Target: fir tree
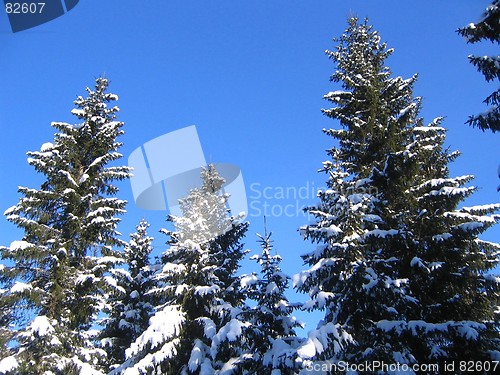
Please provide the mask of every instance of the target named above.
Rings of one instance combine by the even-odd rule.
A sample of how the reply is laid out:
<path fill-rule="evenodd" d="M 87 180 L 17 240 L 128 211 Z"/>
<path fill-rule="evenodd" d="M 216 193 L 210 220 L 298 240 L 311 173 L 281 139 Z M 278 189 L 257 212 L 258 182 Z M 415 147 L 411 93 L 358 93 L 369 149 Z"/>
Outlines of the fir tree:
<path fill-rule="evenodd" d="M 282 272 L 280 265 L 282 258 L 278 255 L 272 255 L 273 245 L 272 247 L 271 233 L 266 232 L 264 236 L 257 234 L 262 250 L 261 254 L 250 257 L 261 266 L 260 277 L 253 273 L 242 277 L 240 282 L 249 299 L 256 301 L 256 307 L 246 309 L 242 314 L 252 324 L 245 329 L 249 346 L 246 351 L 247 356 L 244 368 L 251 374 L 263 374 L 282 375 L 294 373 L 295 366 L 296 349 L 299 341 L 294 329 L 301 326 L 297 320 L 291 316 L 296 306 L 290 303 L 285 296 L 285 292 L 288 286 L 290 278 Z"/>
<path fill-rule="evenodd" d="M 10 328 L 12 321 L 11 310 L 8 303 L 6 295 L 6 290 L 0 288 L 0 358 L 4 358 L 8 356 L 8 352 L 7 347 L 8 343 L 11 339 L 12 335 L 12 330 L 8 328 Z M 0 265 L 0 271 L 4 269 L 4 265 Z"/>
<path fill-rule="evenodd" d="M 496 205 L 458 209 L 457 205 L 476 188 L 463 186 L 471 180 L 471 176 L 449 178 L 447 164 L 459 155 L 443 150 L 444 132 L 439 118 L 426 127 L 419 115 L 421 99 L 413 97 L 412 87 L 416 79 L 391 78 L 391 72 L 383 63 L 392 52 L 367 22 L 359 23 L 357 19 L 351 19 L 346 33 L 339 39 L 336 51 L 327 53 L 338 65 L 332 80 L 341 83 L 343 90 L 332 92 L 324 97 L 336 106 L 324 111 L 326 115 L 339 121 L 343 128 L 339 130 L 329 129 L 324 132 L 340 142 L 328 152 L 332 159 L 323 163 L 323 170 L 329 174 L 328 189 L 319 192 L 319 203 L 308 211 L 317 218 L 315 222 L 300 229 L 303 236 L 318 244 L 316 250 L 302 257 L 310 268 L 294 277 L 295 286 L 312 297 L 304 308 L 325 310 L 325 317 L 297 352 L 303 360 L 343 360 L 355 363 L 375 360 L 390 363 L 430 363 L 469 358 L 484 359 L 495 354 L 499 331 L 493 322 L 495 308 L 498 302 L 498 283 L 496 278 L 487 275 L 497 262 L 498 245 L 480 241 L 476 236 L 496 222 L 496 216 L 488 216 L 500 207 Z M 481 306 L 474 304 L 473 300 L 481 301 Z"/>
<path fill-rule="evenodd" d="M 228 215 L 226 204 L 228 196 L 220 193 L 224 181 L 218 174 L 212 164 L 202 171 L 203 186 L 199 189 L 193 189 L 186 199 L 179 200 L 183 217 L 171 217 L 176 231 L 163 231 L 170 236 L 169 248 L 163 255 L 163 268 L 156 278 L 162 283 L 157 291 L 166 302 L 157 308 L 157 313 L 151 318 L 149 327 L 136 341 L 127 352 L 128 361 L 114 373 L 125 372 L 132 367 L 136 373 L 201 374 L 211 374 L 234 367 L 238 361 L 241 353 L 239 339 L 247 323 L 239 319 L 244 300 L 236 274 L 240 261 L 245 253 L 241 240 L 245 233 L 247 225 Z"/>
<path fill-rule="evenodd" d="M 320 201 L 317 206 L 309 209 L 310 214 L 316 217 L 316 222 L 301 229 L 302 236 L 318 243 L 316 250 L 302 257 L 311 268 L 295 276 L 294 285 L 301 291 L 308 292 L 312 298 L 304 308 L 325 310 L 325 318 L 298 351 L 301 358 L 327 360 L 337 357 L 349 358 L 357 354 L 357 347 L 362 352 L 369 345 L 375 344 L 374 337 L 370 335 L 371 321 L 378 321 L 386 309 L 391 308 L 400 298 L 402 284 L 397 285 L 389 280 L 399 279 L 392 272 L 391 253 L 382 249 L 400 238 L 398 230 L 389 223 L 385 223 L 380 215 L 386 199 L 380 199 L 373 179 L 375 171 L 384 171 L 387 155 L 396 151 L 408 137 L 408 122 L 416 105 L 411 95 L 411 87 L 416 77 L 404 81 L 401 77 L 391 78 L 391 71 L 384 65 L 385 60 L 392 53 L 367 23 L 359 24 L 357 19 L 351 19 L 346 33 L 339 39 L 336 51 L 327 53 L 337 64 L 337 70 L 330 79 L 335 82 L 341 82 L 343 90 L 328 93 L 325 98 L 335 104 L 334 108 L 323 111 L 327 116 L 339 120 L 344 129 L 324 131 L 339 141 L 339 147 L 329 150 L 332 160 L 324 162 L 324 171 L 329 174 L 328 189 L 319 192 Z M 386 274 L 389 288 L 380 287 L 378 280 L 384 280 Z"/>
<path fill-rule="evenodd" d="M 107 310 L 109 315 L 105 320 L 105 328 L 101 334 L 102 341 L 108 354 L 108 363 L 114 368 L 125 361 L 125 351 L 147 328 L 149 324 L 149 318 L 153 315 L 155 302 L 151 292 L 155 286 L 155 280 L 153 279 L 154 269 L 150 261 L 150 255 L 153 249 L 152 244 L 153 238 L 148 236 L 147 231 L 149 225 L 143 218 L 130 237 L 130 241 L 124 248 L 124 262 L 128 268 L 118 268 L 112 271 L 117 281 L 117 288 L 108 304 Z"/>
<path fill-rule="evenodd" d="M 23 239 L 0 249 L 2 258 L 8 265 L 1 270 L 1 278 L 7 289 L 6 295 L 17 330 L 14 339 L 16 345 L 9 350 L 19 365 L 15 374 L 51 372 L 57 374 L 69 374 L 81 372 L 98 373 L 96 364 L 104 352 L 95 345 L 94 334 L 90 329 L 98 312 L 104 305 L 108 279 L 106 275 L 116 258 L 111 256 L 113 247 L 122 245 L 117 233 L 118 215 L 123 213 L 126 202 L 114 197 L 119 189 L 112 182 L 129 178 L 129 167 L 107 165 L 122 157 L 117 151 L 122 144 L 116 140 L 122 133 L 123 123 L 115 120 L 118 107 L 108 105 L 117 100 L 117 96 L 107 92 L 108 79 L 98 78 L 94 90 L 87 88 L 88 98 L 78 97 L 72 112 L 81 122 L 75 125 L 59 122 L 51 123 L 57 131 L 53 143 L 45 143 L 39 152 L 28 152 L 28 163 L 46 178 L 39 189 L 20 187 L 18 192 L 22 195 L 18 204 L 5 211 L 8 220 L 24 231 Z"/>
<path fill-rule="evenodd" d="M 464 37 L 468 43 L 475 43 L 487 40 L 498 45 L 500 42 L 500 0 L 494 0 L 486 9 L 483 15 L 479 21 L 475 23 L 471 23 L 465 27 L 458 30 L 458 33 Z M 483 101 L 489 108 L 486 112 L 478 115 L 470 116 L 467 122 L 468 124 L 479 128 L 484 131 L 488 129 L 494 132 L 500 131 L 500 90 L 496 90 Z M 488 82 L 500 80 L 500 56 L 480 56 L 470 55 L 469 60 L 478 70 Z"/>
<path fill-rule="evenodd" d="M 449 177 L 448 164 L 459 156 L 458 152 L 449 153 L 443 146 L 446 130 L 440 126 L 442 119 L 436 119 L 429 127 L 417 126 L 413 129 L 414 139 L 400 155 L 402 167 L 420 174 L 406 192 L 409 199 L 415 202 L 414 207 L 406 211 L 403 217 L 408 228 L 407 255 L 402 265 L 401 275 L 407 273 L 409 304 L 405 320 L 395 316 L 388 320 L 379 321 L 376 326 L 386 334 L 394 335 L 405 348 L 408 354 L 406 360 L 410 363 L 438 363 L 442 369 L 445 362 L 458 364 L 464 357 L 478 364 L 500 359 L 500 344 L 498 310 L 500 291 L 500 278 L 490 273 L 499 263 L 500 245 L 479 239 L 478 236 L 497 222 L 500 216 L 493 214 L 500 209 L 500 205 L 496 204 L 468 207 L 459 207 L 460 203 L 475 192 L 478 188 L 465 185 L 474 178 L 468 175 L 456 177 Z M 476 368 L 477 373 L 489 373 L 488 368 Z"/>

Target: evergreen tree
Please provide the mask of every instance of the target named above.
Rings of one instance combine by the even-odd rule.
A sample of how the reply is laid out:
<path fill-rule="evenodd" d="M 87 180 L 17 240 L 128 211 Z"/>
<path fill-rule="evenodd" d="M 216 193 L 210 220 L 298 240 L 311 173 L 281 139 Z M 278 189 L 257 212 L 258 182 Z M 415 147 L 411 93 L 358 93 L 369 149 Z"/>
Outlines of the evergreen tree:
<path fill-rule="evenodd" d="M 155 315 L 151 318 L 149 327 L 127 351 L 128 360 L 114 373 L 131 371 L 135 373 L 196 374 L 212 374 L 225 371 L 236 366 L 241 353 L 239 339 L 247 323 L 238 319 L 245 300 L 236 275 L 240 261 L 245 254 L 241 240 L 248 226 L 228 214 L 226 203 L 228 196 L 220 193 L 224 181 L 212 165 L 202 171 L 203 186 L 199 189 L 193 189 L 186 199 L 179 200 L 183 217 L 171 217 L 176 231 L 163 231 L 170 236 L 169 248 L 163 255 L 163 268 L 156 277 L 161 283 L 157 291 L 166 302 L 158 307 Z"/>
<path fill-rule="evenodd" d="M 10 312 L 9 304 L 5 295 L 7 291 L 3 289 L 0 289 L 0 358 L 4 358 L 8 356 L 7 346 L 12 336 L 12 332 L 10 328 L 12 321 L 11 310 Z M 5 267 L 0 264 L 0 271 Z"/>
<path fill-rule="evenodd" d="M 391 253 L 381 250 L 392 242 L 396 243 L 402 235 L 389 223 L 385 223 L 380 215 L 387 199 L 378 199 L 378 188 L 373 182 L 374 172 L 384 170 L 387 155 L 396 152 L 408 135 L 408 124 L 416 105 L 411 95 L 411 87 L 415 79 L 390 78 L 392 72 L 383 64 L 393 51 L 380 41 L 380 36 L 367 23 L 359 24 L 357 19 L 351 19 L 346 33 L 339 39 L 336 51 L 327 53 L 337 64 L 337 70 L 330 79 L 335 82 L 341 82 L 343 90 L 328 93 L 325 98 L 337 106 L 324 112 L 327 116 L 339 120 L 344 129 L 324 131 L 339 141 L 339 145 L 328 152 L 333 160 L 324 162 L 324 171 L 329 174 L 328 189 L 319 192 L 319 204 L 309 209 L 310 214 L 316 217 L 316 222 L 301 229 L 302 236 L 318 243 L 316 250 L 302 257 L 311 268 L 294 277 L 294 283 L 298 290 L 309 293 L 312 298 L 304 308 L 325 310 L 325 317 L 299 350 L 299 355 L 305 359 L 329 360 L 333 358 L 350 358 L 376 342 L 371 334 L 371 322 L 380 320 L 385 310 L 393 307 L 403 293 L 401 289 L 405 285 L 389 282 L 398 279 L 392 272 Z M 388 288 L 376 287 L 380 274 L 382 281 L 387 274 Z"/>
<path fill-rule="evenodd" d="M 102 341 L 108 354 L 108 362 L 111 368 L 125 362 L 125 351 L 147 328 L 149 324 L 149 318 L 153 315 L 155 302 L 151 292 L 155 286 L 155 280 L 153 279 L 154 269 L 150 262 L 150 254 L 153 249 L 152 244 L 153 238 L 148 236 L 147 231 L 149 225 L 143 218 L 136 228 L 136 232 L 131 234 L 129 243 L 125 246 L 123 262 L 128 268 L 118 268 L 112 271 L 117 282 L 118 287 L 108 303 L 107 311 L 109 315 L 105 320 L 105 328 L 101 334 Z"/>
<path fill-rule="evenodd" d="M 458 30 L 458 33 L 464 37 L 468 43 L 475 43 L 487 40 L 498 45 L 500 42 L 500 0 L 494 0 L 486 9 L 480 20 L 476 23 L 471 23 L 465 27 Z M 490 107 L 486 112 L 478 115 L 470 116 L 467 122 L 468 124 L 479 128 L 482 130 L 491 129 L 493 132 L 500 131 L 500 89 L 494 92 L 485 99 L 484 103 Z M 500 56 L 480 56 L 470 55 L 469 60 L 485 78 L 487 82 L 500 80 Z"/>
<path fill-rule="evenodd" d="M 465 358 L 476 363 L 483 363 L 500 358 L 500 344 L 498 310 L 500 291 L 500 279 L 490 273 L 498 263 L 500 245 L 478 239 L 479 235 L 497 222 L 499 216 L 493 214 L 500 209 L 500 204 L 458 208 L 461 202 L 475 192 L 478 188 L 465 185 L 474 178 L 468 175 L 453 178 L 449 176 L 448 164 L 459 156 L 458 152 L 450 153 L 442 148 L 445 138 L 445 129 L 440 126 L 441 118 L 427 127 L 417 126 L 413 129 L 414 141 L 398 156 L 403 159 L 402 168 L 422 174 L 422 178 L 417 178 L 406 193 L 416 203 L 403 216 L 409 229 L 407 233 L 407 253 L 401 273 L 407 273 L 409 304 L 405 320 L 395 316 L 390 319 L 379 321 L 376 326 L 385 334 L 395 335 L 408 349 L 407 362 L 424 363 L 438 363 L 442 369 L 445 362 L 459 361 Z M 478 368 L 476 373 L 489 373 L 488 367 Z"/>
<path fill-rule="evenodd" d="M 295 306 L 288 301 L 285 294 L 290 278 L 282 272 L 280 265 L 282 258 L 278 255 L 272 255 L 272 245 L 271 234 L 266 232 L 264 236 L 257 234 L 262 250 L 261 254 L 250 257 L 261 266 L 260 277 L 253 273 L 242 277 L 240 282 L 248 297 L 257 303 L 255 307 L 248 309 L 241 314 L 252 324 L 245 329 L 249 346 L 245 352 L 249 354 L 244 367 L 251 374 L 263 374 L 282 375 L 294 373 L 296 350 L 299 340 L 294 330 L 301 325 L 292 315 Z"/>
<path fill-rule="evenodd" d="M 119 190 L 112 182 L 129 178 L 129 167 L 107 165 L 122 157 L 117 151 L 122 145 L 116 140 L 122 133 L 123 123 L 115 120 L 118 107 L 108 105 L 117 100 L 117 96 L 107 92 L 108 79 L 98 78 L 94 89 L 87 88 L 88 97 L 77 97 L 72 113 L 81 121 L 75 125 L 59 122 L 51 123 L 57 131 L 53 143 L 45 143 L 39 152 L 28 152 L 28 163 L 46 178 L 39 189 L 20 187 L 19 192 L 22 196 L 17 204 L 4 212 L 8 220 L 24 231 L 24 238 L 0 249 L 0 253 L 6 265 L 0 272 L 1 280 L 6 287 L 6 296 L 16 329 L 14 338 L 15 346 L 10 348 L 11 358 L 19 364 L 15 374 L 28 374 L 50 372 L 56 374 L 97 373 L 97 362 L 105 353 L 95 345 L 94 333 L 91 329 L 96 315 L 104 305 L 109 278 L 105 276 L 116 259 L 112 256 L 112 247 L 123 245 L 115 229 L 119 221 L 117 215 L 123 213 L 126 202 L 114 197 Z"/>
<path fill-rule="evenodd" d="M 332 92 L 324 97 L 336 106 L 323 112 L 341 123 L 342 130 L 324 130 L 340 144 L 328 152 L 332 159 L 323 163 L 323 170 L 329 174 L 328 189 L 319 192 L 319 203 L 308 210 L 317 220 L 301 229 L 302 236 L 319 245 L 314 251 L 302 257 L 310 268 L 294 277 L 294 284 L 299 291 L 308 292 L 312 298 L 304 308 L 325 310 L 325 317 L 297 352 L 307 365 L 310 360 L 341 360 L 357 363 L 376 360 L 388 363 L 428 363 L 467 358 L 486 359 L 498 346 L 498 330 L 492 322 L 498 299 L 498 285 L 495 278 L 487 275 L 497 262 L 498 245 L 480 241 L 476 236 L 495 223 L 496 216 L 488 216 L 500 207 L 496 205 L 457 209 L 459 203 L 476 189 L 464 186 L 472 176 L 450 178 L 447 164 L 459 155 L 442 149 L 445 136 L 439 118 L 426 127 L 419 115 L 421 99 L 413 97 L 412 88 L 417 76 L 404 80 L 400 77 L 392 78 L 390 70 L 383 64 L 392 52 L 367 22 L 359 23 L 357 19 L 350 19 L 347 31 L 340 39 L 336 51 L 327 53 L 338 65 L 331 81 L 342 83 L 343 90 Z M 481 301 L 481 307 L 470 301 Z"/>

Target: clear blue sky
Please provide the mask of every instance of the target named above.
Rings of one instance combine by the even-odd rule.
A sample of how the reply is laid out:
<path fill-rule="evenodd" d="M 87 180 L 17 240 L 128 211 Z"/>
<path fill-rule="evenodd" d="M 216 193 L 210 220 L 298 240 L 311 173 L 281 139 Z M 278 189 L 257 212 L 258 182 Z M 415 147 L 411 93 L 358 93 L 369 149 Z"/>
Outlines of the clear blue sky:
<path fill-rule="evenodd" d="M 267 200 L 276 214 L 286 206 L 305 205 L 314 201 L 311 190 L 324 185 L 325 176 L 315 172 L 326 158 L 324 150 L 332 146 L 331 139 L 321 133 L 321 128 L 336 127 L 337 123 L 321 114 L 320 109 L 329 105 L 321 96 L 340 87 L 328 82 L 335 67 L 323 52 L 336 46 L 332 40 L 345 30 L 347 16 L 368 17 L 385 41 L 396 50 L 388 62 L 394 74 L 406 77 L 419 73 L 415 94 L 424 98 L 423 115 L 428 123 L 436 116 L 446 116 L 444 126 L 449 129 L 447 145 L 464 153 L 451 167 L 452 175 L 474 174 L 480 190 L 466 205 L 498 202 L 496 170 L 500 160 L 499 135 L 483 133 L 464 124 L 468 116 L 485 110 L 482 101 L 496 87 L 487 84 L 467 59 L 469 53 L 498 54 L 493 45 L 470 46 L 455 33 L 456 29 L 478 19 L 489 1 L 479 0 L 414 1 L 224 0 L 169 1 L 83 0 L 64 16 L 36 28 L 12 34 L 5 12 L 0 12 L 0 124 L 1 131 L 0 212 L 18 202 L 17 185 L 38 187 L 42 180 L 26 162 L 26 151 L 39 149 L 42 144 L 52 140 L 51 121 L 77 121 L 70 113 L 76 95 L 84 95 L 84 86 L 93 85 L 95 77 L 103 74 L 111 80 L 110 91 L 119 95 L 120 119 L 125 122 L 124 164 L 134 148 L 160 135 L 192 124 L 196 125 L 207 159 L 216 162 L 228 162 L 241 166 L 251 208 L 249 219 L 251 225 L 246 241 L 247 248 L 258 251 L 254 233 L 263 231 L 263 220 L 255 208 L 263 209 L 263 188 L 270 195 L 279 194 L 279 188 L 308 189 L 308 200 L 297 202 L 292 196 Z M 275 233 L 275 248 L 284 258 L 283 269 L 292 276 L 303 268 L 300 255 L 314 248 L 298 236 L 297 228 L 307 222 L 307 217 L 300 215 L 268 217 L 268 229 Z M 165 237 L 156 231 L 164 226 L 166 213 L 141 210 L 134 206 L 130 185 L 123 182 L 119 196 L 130 201 L 120 229 L 126 239 L 142 216 L 149 220 L 158 251 L 164 250 Z M 0 222 L 0 244 L 7 246 L 23 234 L 3 218 Z M 493 241 L 500 241 L 500 228 L 493 228 L 483 238 Z"/>

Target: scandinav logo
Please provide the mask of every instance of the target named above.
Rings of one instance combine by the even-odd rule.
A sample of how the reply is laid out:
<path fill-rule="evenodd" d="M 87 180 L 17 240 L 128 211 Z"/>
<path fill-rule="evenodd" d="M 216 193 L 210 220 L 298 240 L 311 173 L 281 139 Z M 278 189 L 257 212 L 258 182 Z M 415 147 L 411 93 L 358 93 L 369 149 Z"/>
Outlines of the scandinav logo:
<path fill-rule="evenodd" d="M 202 184 L 201 175 L 201 168 L 207 165 L 201 144 L 195 126 L 193 125 L 167 133 L 149 141 L 132 152 L 128 159 L 129 166 L 133 168 L 133 175 L 130 181 L 135 202 L 138 207 L 150 210 L 169 210 L 171 214 L 178 216 L 182 213 L 177 200 L 187 197 L 192 188 L 200 188 Z M 225 179 L 223 191 L 229 194 L 228 205 L 232 213 L 236 215 L 248 213 L 248 209 L 246 193 L 242 175 L 239 167 L 229 163 L 214 163 L 216 171 Z"/>
<path fill-rule="evenodd" d="M 79 0 L 38 0 L 34 1 L 30 0 L 21 0 L 17 1 L 13 0 L 4 0 L 5 8 L 10 24 L 11 28 L 14 33 L 35 27 L 48 22 L 63 15 L 73 9 L 79 2 Z"/>

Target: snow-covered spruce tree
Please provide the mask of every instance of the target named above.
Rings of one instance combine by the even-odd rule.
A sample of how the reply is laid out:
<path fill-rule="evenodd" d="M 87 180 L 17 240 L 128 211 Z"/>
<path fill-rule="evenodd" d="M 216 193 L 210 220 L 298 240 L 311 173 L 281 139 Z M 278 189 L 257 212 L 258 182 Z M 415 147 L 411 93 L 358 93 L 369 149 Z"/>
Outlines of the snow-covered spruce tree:
<path fill-rule="evenodd" d="M 413 128 L 413 141 L 401 152 L 392 157 L 401 160 L 402 168 L 421 176 L 415 179 L 404 193 L 413 203 L 401 218 L 408 228 L 407 254 L 413 257 L 409 261 L 409 270 L 405 269 L 408 265 L 408 255 L 401 265 L 401 275 L 407 278 L 409 309 L 404 320 L 396 315 L 390 319 L 377 322 L 377 327 L 385 334 L 394 335 L 405 345 L 408 354 L 405 359 L 409 362 L 424 363 L 437 362 L 442 369 L 444 362 L 459 361 L 465 359 L 477 363 L 491 365 L 488 361 L 500 359 L 499 313 L 498 308 L 500 300 L 500 279 L 490 273 L 499 262 L 500 245 L 478 239 L 479 235 L 497 222 L 500 216 L 493 214 L 500 209 L 500 204 L 458 208 L 459 204 L 467 197 L 474 193 L 478 188 L 465 185 L 474 178 L 468 175 L 453 178 L 449 176 L 448 164 L 459 156 L 458 152 L 450 153 L 442 148 L 445 138 L 445 129 L 440 126 L 441 119 L 436 119 L 429 127 L 417 126 Z M 489 373 L 488 367 L 475 367 L 477 373 Z"/>
<path fill-rule="evenodd" d="M 492 319 L 498 296 L 496 279 L 485 274 L 497 263 L 497 245 L 478 240 L 477 235 L 495 223 L 495 218 L 487 215 L 498 209 L 497 205 L 458 210 L 456 206 L 476 189 L 463 187 L 472 177 L 449 178 L 447 164 L 458 155 L 443 151 L 444 129 L 439 126 L 440 118 L 427 127 L 419 117 L 420 99 L 412 96 L 412 87 L 416 77 L 404 81 L 401 77 L 392 78 L 390 70 L 383 65 L 391 52 L 368 23 L 351 19 L 346 33 L 339 39 L 336 51 L 327 53 L 338 64 L 332 80 L 341 83 L 343 90 L 332 92 L 324 97 L 336 106 L 323 112 L 341 123 L 342 129 L 324 131 L 340 143 L 328 152 L 332 159 L 323 163 L 323 170 L 329 174 L 328 189 L 319 192 L 319 203 L 308 212 L 316 218 L 314 223 L 300 229 L 304 237 L 318 244 L 316 250 L 302 257 L 310 268 L 293 277 L 297 290 L 310 293 L 311 299 L 304 308 L 325 310 L 325 317 L 298 350 L 299 357 L 305 360 L 344 360 L 354 363 L 377 360 L 389 363 L 426 363 L 467 358 L 475 351 L 473 358 L 485 358 L 494 351 L 497 334 Z M 475 298 L 483 302 L 480 308 L 471 302 Z"/>
<path fill-rule="evenodd" d="M 254 273 L 242 276 L 240 283 L 248 298 L 256 302 L 256 306 L 245 310 L 241 315 L 252 324 L 245 328 L 246 340 L 248 344 L 247 352 L 252 354 L 245 361 L 244 369 L 251 374 L 266 374 L 279 375 L 292 374 L 296 368 L 295 359 L 299 340 L 294 329 L 302 325 L 291 315 L 297 306 L 291 304 L 285 296 L 285 292 L 288 287 L 290 277 L 282 272 L 280 265 L 282 258 L 278 255 L 272 255 L 273 245 L 272 247 L 271 233 L 266 232 L 264 236 L 257 234 L 262 250 L 261 254 L 250 257 L 261 266 L 260 276 Z"/>
<path fill-rule="evenodd" d="M 12 332 L 10 328 L 12 320 L 11 311 L 5 295 L 7 291 L 0 288 L 0 359 L 8 356 L 7 343 L 9 342 L 12 335 Z M 0 271 L 5 267 L 0 264 Z"/>
<path fill-rule="evenodd" d="M 301 229 L 302 236 L 318 243 L 316 250 L 302 257 L 311 268 L 294 276 L 294 283 L 298 290 L 309 293 L 312 298 L 304 307 L 308 309 L 325 309 L 325 317 L 299 350 L 299 356 L 305 359 L 328 360 L 333 358 L 352 359 L 369 347 L 377 344 L 370 333 L 373 323 L 385 317 L 385 312 L 398 304 L 403 304 L 404 283 L 393 281 L 400 279 L 395 274 L 390 252 L 404 235 L 389 223 L 385 223 L 379 212 L 387 201 L 379 199 L 378 188 L 372 181 L 373 171 L 384 171 L 387 155 L 404 147 L 404 141 L 409 138 L 408 129 L 416 104 L 411 95 L 411 87 L 416 77 L 404 81 L 401 77 L 391 78 L 391 71 L 384 64 L 385 60 L 392 52 L 366 22 L 359 24 L 357 19 L 350 19 L 346 33 L 339 39 L 336 51 L 327 53 L 337 64 L 337 70 L 330 79 L 335 82 L 341 82 L 343 90 L 328 93 L 325 98 L 335 104 L 334 108 L 323 111 L 327 116 L 339 120 L 344 129 L 324 131 L 339 141 L 339 146 L 328 151 L 332 159 L 323 163 L 324 171 L 329 174 L 328 189 L 319 192 L 319 204 L 308 211 L 316 218 L 316 222 Z M 387 279 L 387 289 L 376 281 Z"/>
<path fill-rule="evenodd" d="M 104 347 L 108 354 L 107 362 L 110 368 L 116 367 L 125 361 L 125 350 L 149 327 L 149 319 L 154 313 L 155 300 L 151 292 L 155 287 L 156 283 L 153 277 L 154 269 L 150 261 L 150 255 L 153 249 L 152 244 L 153 238 L 147 235 L 149 224 L 143 218 L 136 227 L 136 231 L 130 235 L 130 240 L 125 246 L 123 257 L 123 262 L 127 268 L 117 268 L 111 271 L 117 281 L 117 287 L 108 302 L 107 310 L 108 315 L 104 321 L 105 328 L 100 335 Z"/>
<path fill-rule="evenodd" d="M 44 181 L 39 189 L 20 187 L 18 192 L 22 195 L 18 204 L 5 211 L 6 218 L 24 231 L 22 240 L 13 242 L 10 246 L 0 248 L 1 255 L 6 265 L 0 272 L 2 282 L 6 285 L 9 304 L 16 328 L 14 346 L 10 348 L 12 359 L 18 362 L 16 374 L 28 374 L 49 372 L 57 374 L 98 373 L 96 364 L 104 352 L 96 346 L 92 326 L 96 315 L 105 303 L 105 293 L 109 286 L 107 272 L 116 259 L 111 256 L 113 247 L 122 245 L 117 232 L 118 215 L 123 213 L 126 202 L 115 197 L 118 190 L 112 182 L 129 178 L 129 167 L 107 165 L 122 157 L 117 151 L 122 144 L 116 140 L 122 133 L 123 123 L 115 120 L 118 107 L 108 105 L 117 100 L 117 96 L 107 92 L 108 79 L 98 78 L 94 89 L 87 88 L 88 97 L 78 97 L 75 101 L 76 108 L 71 111 L 81 122 L 75 125 L 57 122 L 51 124 L 57 130 L 52 143 L 45 143 L 38 152 L 28 152 L 28 163 L 44 176 Z"/>
<path fill-rule="evenodd" d="M 486 9 L 483 15 L 479 21 L 475 23 L 471 23 L 465 27 L 458 30 L 458 33 L 464 37 L 468 43 L 476 43 L 486 40 L 498 45 L 500 42 L 500 0 L 494 0 Z M 495 91 L 483 101 L 489 108 L 486 112 L 478 115 L 470 116 L 467 122 L 468 124 L 479 128 L 484 131 L 488 129 L 494 132 L 500 131 L 500 89 Z M 500 56 L 480 56 L 470 55 L 469 60 L 485 78 L 487 82 L 500 80 Z"/>
<path fill-rule="evenodd" d="M 239 319 L 245 298 L 240 288 L 239 278 L 236 274 L 239 264 L 245 253 L 241 240 L 247 230 L 247 224 L 229 216 L 226 204 L 228 196 L 220 192 L 224 181 L 218 174 L 212 164 L 202 170 L 203 186 L 199 189 L 193 189 L 188 196 L 179 201 L 183 216 L 170 218 L 175 227 L 175 231 L 162 230 L 170 237 L 169 248 L 163 255 L 163 268 L 156 277 L 161 284 L 157 291 L 166 303 L 158 307 L 156 313 L 150 320 L 150 326 L 127 351 L 127 361 L 114 373 L 149 374 L 153 373 L 172 374 L 206 374 L 222 373 L 237 366 L 242 354 L 240 340 L 243 328 L 249 324 Z"/>

